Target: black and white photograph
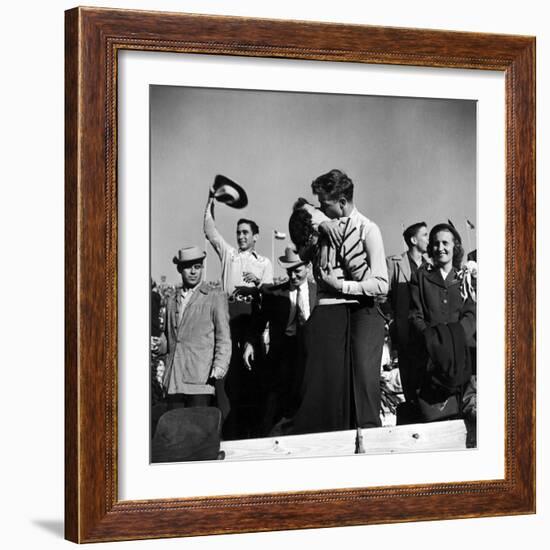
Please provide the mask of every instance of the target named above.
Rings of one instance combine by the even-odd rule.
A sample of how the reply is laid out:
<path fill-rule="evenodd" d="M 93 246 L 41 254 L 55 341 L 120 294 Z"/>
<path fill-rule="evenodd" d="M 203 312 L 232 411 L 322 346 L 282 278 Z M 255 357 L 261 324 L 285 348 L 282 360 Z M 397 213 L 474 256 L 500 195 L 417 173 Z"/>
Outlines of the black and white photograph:
<path fill-rule="evenodd" d="M 151 462 L 320 456 L 411 451 L 404 442 L 414 424 L 417 439 L 430 441 L 422 450 L 451 450 L 476 447 L 476 292 L 477 282 L 476 209 L 476 101 L 228 89 L 154 85 L 150 87 Z"/>

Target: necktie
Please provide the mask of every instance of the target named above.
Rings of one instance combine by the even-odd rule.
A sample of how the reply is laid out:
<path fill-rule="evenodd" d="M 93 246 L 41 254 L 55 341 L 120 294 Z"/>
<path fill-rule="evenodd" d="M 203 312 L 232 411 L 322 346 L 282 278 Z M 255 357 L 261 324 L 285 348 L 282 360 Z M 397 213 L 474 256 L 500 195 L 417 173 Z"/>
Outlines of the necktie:
<path fill-rule="evenodd" d="M 302 287 L 298 287 L 296 300 L 297 316 L 298 323 L 300 326 L 304 324 L 309 316 L 309 311 L 308 311 L 304 302 L 304 295 L 302 289 Z"/>

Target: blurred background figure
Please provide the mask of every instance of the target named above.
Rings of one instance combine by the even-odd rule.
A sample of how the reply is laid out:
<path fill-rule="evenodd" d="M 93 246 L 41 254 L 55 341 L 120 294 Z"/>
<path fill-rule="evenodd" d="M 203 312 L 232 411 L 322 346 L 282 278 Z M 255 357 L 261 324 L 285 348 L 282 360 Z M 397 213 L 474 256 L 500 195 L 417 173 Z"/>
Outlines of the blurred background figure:
<path fill-rule="evenodd" d="M 399 255 L 388 256 L 387 261 L 389 284 L 388 298 L 383 308 L 390 317 L 390 336 L 392 345 L 397 353 L 401 381 L 404 394 L 407 401 L 412 402 L 416 401 L 416 392 L 419 386 L 419 370 L 415 360 L 418 356 L 418 339 L 410 338 L 410 327 L 409 316 L 411 296 L 410 291 L 410 278 L 427 259 L 428 239 L 428 229 L 425 222 L 419 222 L 411 225 L 404 230 L 403 235 L 407 250 Z"/>

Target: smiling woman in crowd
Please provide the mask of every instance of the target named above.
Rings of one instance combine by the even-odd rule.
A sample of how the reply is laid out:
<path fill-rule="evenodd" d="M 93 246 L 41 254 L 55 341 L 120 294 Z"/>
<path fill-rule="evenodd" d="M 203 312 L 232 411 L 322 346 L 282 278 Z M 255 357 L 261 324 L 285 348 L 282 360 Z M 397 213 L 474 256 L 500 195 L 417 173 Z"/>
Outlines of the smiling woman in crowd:
<path fill-rule="evenodd" d="M 410 318 L 414 334 L 423 340 L 424 355 L 417 358 L 423 373 L 423 380 L 418 398 L 422 420 L 429 421 L 461 416 L 462 396 L 476 365 L 472 365 L 470 348 L 475 347 L 476 319 L 476 307 L 470 272 L 466 267 L 461 267 L 464 254 L 460 235 L 452 225 L 443 223 L 433 227 L 429 236 L 428 253 L 432 261 L 421 266 L 411 279 L 411 311 Z"/>

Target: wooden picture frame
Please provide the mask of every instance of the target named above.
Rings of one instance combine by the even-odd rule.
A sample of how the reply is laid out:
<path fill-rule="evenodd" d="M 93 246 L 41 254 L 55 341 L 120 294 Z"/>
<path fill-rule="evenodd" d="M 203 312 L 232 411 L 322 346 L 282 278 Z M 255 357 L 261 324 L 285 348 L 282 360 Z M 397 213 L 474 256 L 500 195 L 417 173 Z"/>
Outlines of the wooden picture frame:
<path fill-rule="evenodd" d="M 66 232 L 65 283 L 66 287 L 65 418 L 66 455 L 65 534 L 74 543 L 291 529 L 535 513 L 535 39 L 531 37 L 274 20 L 86 8 L 76 8 L 66 12 L 66 169 Z M 119 501 L 117 486 L 117 122 L 117 53 L 126 49 L 201 54 L 213 54 L 500 71 L 506 76 L 506 225 L 505 474 L 504 478 L 469 482 L 327 490 L 137 501 Z"/>

